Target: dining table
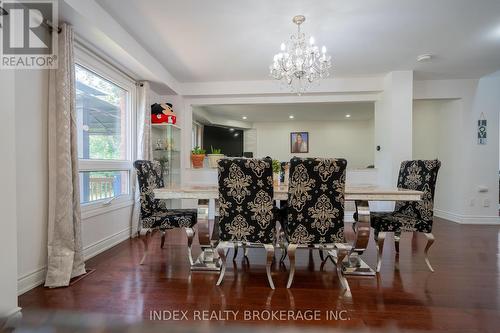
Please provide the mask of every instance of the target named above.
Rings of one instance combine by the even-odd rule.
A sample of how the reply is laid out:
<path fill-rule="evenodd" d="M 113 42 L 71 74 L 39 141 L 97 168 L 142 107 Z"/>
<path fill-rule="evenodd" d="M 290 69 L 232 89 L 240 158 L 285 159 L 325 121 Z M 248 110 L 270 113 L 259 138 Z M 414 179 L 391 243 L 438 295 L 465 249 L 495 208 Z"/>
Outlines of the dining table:
<path fill-rule="evenodd" d="M 349 256 L 341 265 L 345 274 L 350 275 L 375 276 L 375 271 L 360 258 L 367 248 L 370 235 L 370 201 L 417 201 L 421 200 L 423 192 L 414 190 L 370 185 L 357 185 L 353 186 L 346 186 L 344 194 L 345 201 L 352 201 L 356 203 L 357 219 L 353 225 L 354 238 Z M 197 259 L 191 267 L 191 271 L 220 271 L 220 261 L 216 250 L 219 234 L 216 219 L 209 219 L 209 205 L 213 205 L 212 209 L 217 210 L 219 194 L 217 186 L 207 185 L 191 185 L 187 186 L 168 188 L 158 188 L 154 190 L 155 199 L 164 200 L 187 199 L 197 199 L 197 231 L 201 252 Z M 274 185 L 274 200 L 279 202 L 288 200 L 288 185 Z M 336 265 L 335 256 L 331 256 Z"/>

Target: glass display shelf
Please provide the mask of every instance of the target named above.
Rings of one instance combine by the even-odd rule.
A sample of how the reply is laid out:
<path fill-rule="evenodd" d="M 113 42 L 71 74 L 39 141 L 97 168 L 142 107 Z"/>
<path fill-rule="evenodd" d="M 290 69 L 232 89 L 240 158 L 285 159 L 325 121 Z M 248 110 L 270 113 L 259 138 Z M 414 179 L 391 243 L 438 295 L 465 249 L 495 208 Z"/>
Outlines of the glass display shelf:
<path fill-rule="evenodd" d="M 153 159 L 159 161 L 162 167 L 165 187 L 175 187 L 180 185 L 180 167 L 181 163 L 180 152 L 181 130 L 177 125 L 164 123 L 160 124 L 151 124 L 151 141 L 153 153 Z"/>

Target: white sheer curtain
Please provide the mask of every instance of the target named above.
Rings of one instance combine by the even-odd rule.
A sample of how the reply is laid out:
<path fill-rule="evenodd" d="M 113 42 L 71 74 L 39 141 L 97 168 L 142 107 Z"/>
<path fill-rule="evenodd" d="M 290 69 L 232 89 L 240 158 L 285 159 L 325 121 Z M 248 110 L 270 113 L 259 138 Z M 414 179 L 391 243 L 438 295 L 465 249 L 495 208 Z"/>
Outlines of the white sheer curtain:
<path fill-rule="evenodd" d="M 85 268 L 81 235 L 81 224 L 77 138 L 75 98 L 74 47 L 73 28 L 69 25 L 63 23 L 62 30 L 59 36 L 58 53 L 58 69 L 50 70 L 49 79 L 48 140 L 49 164 L 48 241 L 48 268 L 45 282 L 45 286 L 50 287 L 68 286 L 71 278 L 81 275 L 86 273 Z"/>
<path fill-rule="evenodd" d="M 150 86 L 149 82 L 146 81 L 140 82 L 137 91 L 137 149 L 136 160 L 151 160 L 153 155 L 151 141 L 151 109 L 149 97 L 150 90 Z M 137 182 L 137 177 L 134 177 L 134 186 L 135 190 L 134 197 L 134 205 L 132 221 L 138 227 L 137 231 L 141 232 L 140 209 L 140 191 Z"/>

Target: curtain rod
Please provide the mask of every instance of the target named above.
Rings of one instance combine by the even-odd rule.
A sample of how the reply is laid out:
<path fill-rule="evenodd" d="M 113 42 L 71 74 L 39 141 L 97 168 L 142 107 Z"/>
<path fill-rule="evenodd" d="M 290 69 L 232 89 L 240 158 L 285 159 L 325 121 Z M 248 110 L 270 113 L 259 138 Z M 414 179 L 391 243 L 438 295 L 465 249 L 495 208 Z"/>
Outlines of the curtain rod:
<path fill-rule="evenodd" d="M 46 19 L 43 19 L 42 24 L 43 25 L 48 29 L 51 34 L 53 31 L 57 31 L 58 34 L 62 32 L 62 28 L 60 26 L 54 27 L 54 26 L 51 22 Z"/>

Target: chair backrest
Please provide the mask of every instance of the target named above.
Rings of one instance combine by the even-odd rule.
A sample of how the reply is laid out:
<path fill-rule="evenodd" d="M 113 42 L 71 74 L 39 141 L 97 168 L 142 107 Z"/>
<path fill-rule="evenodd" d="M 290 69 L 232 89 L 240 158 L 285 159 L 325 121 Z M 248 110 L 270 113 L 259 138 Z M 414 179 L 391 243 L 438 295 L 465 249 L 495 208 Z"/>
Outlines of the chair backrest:
<path fill-rule="evenodd" d="M 297 244 L 315 244 L 344 242 L 344 198 L 347 161 L 343 159 L 323 158 L 295 158 L 290 160 L 290 174 L 288 200 L 287 221 L 285 229 L 289 242 Z"/>
<path fill-rule="evenodd" d="M 271 158 L 257 159 L 233 158 L 222 158 L 218 163 L 219 203 L 219 240 L 224 241 L 243 241 L 253 243 L 271 244 L 274 240 L 274 234 L 275 224 L 273 196 L 273 175 Z"/>
<path fill-rule="evenodd" d="M 151 216 L 159 207 L 159 200 L 154 200 L 154 189 L 164 187 L 161 166 L 158 161 L 138 160 L 133 163 L 136 170 L 140 192 L 141 216 L 143 219 Z"/>
<path fill-rule="evenodd" d="M 441 164 L 440 160 L 413 160 L 409 161 L 403 161 L 400 168 L 398 180 L 398 188 L 423 191 L 422 201 L 396 202 L 395 211 L 404 215 L 416 218 L 422 222 L 429 224 L 429 228 L 424 228 L 428 230 L 432 227 L 433 211 L 433 203 L 438 172 Z"/>

